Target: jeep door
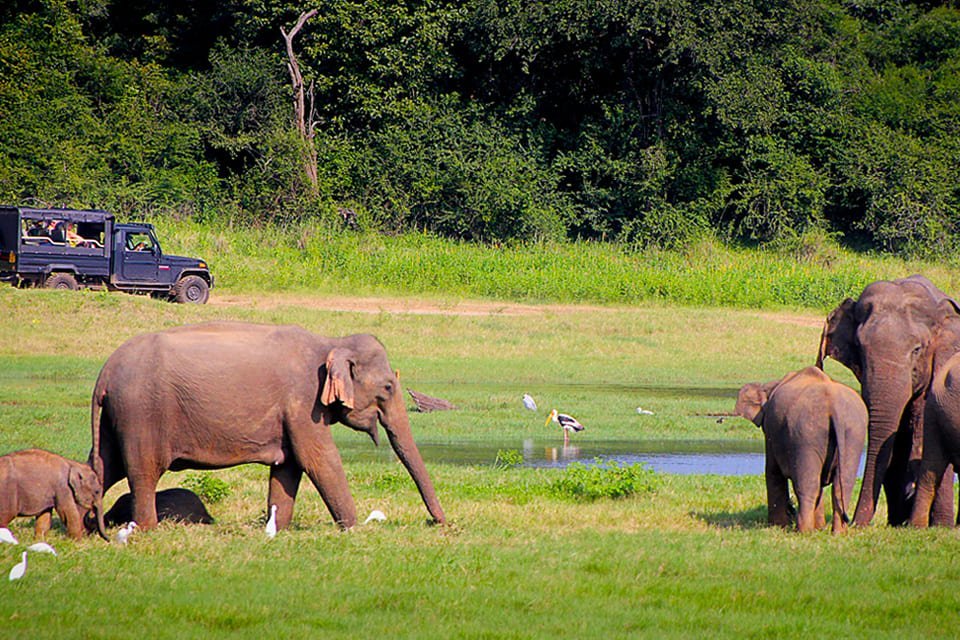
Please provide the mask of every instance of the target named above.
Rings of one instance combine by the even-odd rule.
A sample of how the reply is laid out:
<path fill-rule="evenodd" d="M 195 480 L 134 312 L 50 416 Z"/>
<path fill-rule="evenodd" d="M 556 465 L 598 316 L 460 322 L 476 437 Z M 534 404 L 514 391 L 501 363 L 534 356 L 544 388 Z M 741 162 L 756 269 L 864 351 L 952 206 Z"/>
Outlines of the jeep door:
<path fill-rule="evenodd" d="M 152 235 L 145 231 L 137 230 L 133 231 L 124 231 L 125 237 L 122 244 L 123 248 L 120 271 L 120 279 L 125 282 L 133 282 L 156 283 L 158 279 L 158 266 L 160 258 L 160 249 Z"/>

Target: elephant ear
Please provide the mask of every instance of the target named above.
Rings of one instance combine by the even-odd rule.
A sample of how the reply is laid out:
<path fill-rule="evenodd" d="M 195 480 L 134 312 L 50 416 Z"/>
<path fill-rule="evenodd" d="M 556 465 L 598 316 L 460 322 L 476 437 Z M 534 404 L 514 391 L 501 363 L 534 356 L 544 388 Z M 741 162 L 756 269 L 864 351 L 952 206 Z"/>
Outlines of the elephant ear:
<path fill-rule="evenodd" d="M 337 401 L 341 402 L 346 408 L 354 408 L 354 389 L 352 373 L 352 361 L 347 350 L 335 348 L 328 354 L 325 366 L 326 374 L 321 400 L 324 405 L 330 405 Z"/>
<path fill-rule="evenodd" d="M 824 359 L 829 356 L 836 360 L 851 370 L 859 380 L 862 374 L 860 353 L 856 338 L 857 321 L 854 314 L 856 302 L 852 298 L 847 298 L 827 316 L 821 336 L 820 345 L 816 366 L 822 370 Z"/>
<path fill-rule="evenodd" d="M 763 407 L 766 402 L 768 395 L 764 385 L 757 383 L 749 383 L 742 386 L 739 391 L 734 413 L 754 423 L 761 427 L 763 415 Z"/>

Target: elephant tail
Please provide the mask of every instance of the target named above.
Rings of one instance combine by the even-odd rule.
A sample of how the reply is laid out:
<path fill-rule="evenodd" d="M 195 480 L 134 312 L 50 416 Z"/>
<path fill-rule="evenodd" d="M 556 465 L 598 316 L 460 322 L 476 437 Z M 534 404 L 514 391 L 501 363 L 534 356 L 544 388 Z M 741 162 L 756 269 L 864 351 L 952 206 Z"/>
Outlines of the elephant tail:
<path fill-rule="evenodd" d="M 100 447 L 101 435 L 101 420 L 103 404 L 106 396 L 105 382 L 102 373 L 96 382 L 91 401 L 91 426 L 92 446 L 89 456 L 88 463 L 95 471 L 102 485 L 105 479 L 103 459 Z"/>
<path fill-rule="evenodd" d="M 840 516 L 845 525 L 849 525 L 851 520 L 847 512 L 848 502 L 844 490 L 843 478 L 845 477 L 843 469 L 843 457 L 842 452 L 845 451 L 846 444 L 844 430 L 837 427 L 835 416 L 830 416 L 830 439 L 833 446 L 836 458 L 836 465 L 832 480 L 833 485 L 840 511 Z"/>
<path fill-rule="evenodd" d="M 94 506 L 97 530 L 98 534 L 105 540 L 109 542 L 109 538 L 106 534 L 105 529 L 103 509 L 103 495 L 108 487 L 105 486 L 105 474 L 102 454 L 100 449 L 101 435 L 101 421 L 103 402 L 106 394 L 101 374 L 96 383 L 91 402 L 91 423 L 92 445 L 88 460 L 88 464 L 92 467 L 98 478 L 101 486 L 101 492 Z"/>

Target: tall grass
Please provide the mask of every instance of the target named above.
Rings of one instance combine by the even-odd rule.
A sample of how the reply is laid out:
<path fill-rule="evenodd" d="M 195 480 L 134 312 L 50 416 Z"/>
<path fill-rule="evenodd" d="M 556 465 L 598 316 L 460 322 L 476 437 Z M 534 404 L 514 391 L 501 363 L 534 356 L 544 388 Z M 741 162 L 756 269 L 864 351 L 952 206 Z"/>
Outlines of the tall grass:
<path fill-rule="evenodd" d="M 164 220 L 157 223 L 169 249 L 208 259 L 219 286 L 234 291 L 305 290 L 345 294 L 392 294 L 469 297 L 536 302 L 580 302 L 610 304 L 632 304 L 645 301 L 664 301 L 684 304 L 757 308 L 779 306 L 828 309 L 847 296 L 856 296 L 869 282 L 923 272 L 948 291 L 960 289 L 960 276 L 943 265 L 856 254 L 828 245 L 781 252 L 727 246 L 715 240 L 703 240 L 684 251 L 634 250 L 621 245 L 579 242 L 490 246 L 447 240 L 424 234 L 393 236 L 339 232 L 310 227 L 280 227 L 208 226 Z"/>

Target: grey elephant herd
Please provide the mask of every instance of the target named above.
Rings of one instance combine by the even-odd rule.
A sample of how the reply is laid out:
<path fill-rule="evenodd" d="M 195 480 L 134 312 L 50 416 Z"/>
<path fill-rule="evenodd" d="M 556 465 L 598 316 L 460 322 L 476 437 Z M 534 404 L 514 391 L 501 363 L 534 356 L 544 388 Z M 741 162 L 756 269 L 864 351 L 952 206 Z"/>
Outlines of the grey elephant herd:
<path fill-rule="evenodd" d="M 842 531 L 851 520 L 847 511 L 866 438 L 863 482 L 852 523 L 865 526 L 873 519 L 881 488 L 886 496 L 888 522 L 892 525 L 953 525 L 954 465 L 960 463 L 960 306 L 925 278 L 917 275 L 900 280 L 875 282 L 867 286 L 857 300 L 846 299 L 828 315 L 821 337 L 816 366 L 792 373 L 773 383 L 745 385 L 740 391 L 735 411 L 763 428 L 766 442 L 766 476 L 769 522 L 786 526 L 795 516 L 799 530 L 808 530 L 825 525 L 821 488 L 832 484 L 833 531 Z M 850 369 L 861 384 L 862 397 L 823 374 L 823 361 L 830 356 Z M 787 496 L 787 479 L 792 482 L 799 506 L 795 514 Z"/>
<path fill-rule="evenodd" d="M 336 422 L 366 433 L 377 443 L 381 427 L 414 482 L 433 522 L 445 523 L 445 516 L 412 435 L 398 376 L 389 365 L 383 345 L 369 334 L 325 339 L 299 327 L 215 322 L 140 335 L 125 342 L 106 360 L 94 387 L 91 408 L 92 445 L 87 466 L 38 449 L 0 456 L 0 528 L 17 516 L 37 516 L 37 535 L 45 534 L 55 509 L 72 537 L 81 536 L 81 520 L 106 539 L 102 495 L 125 477 L 132 492 L 111 510 L 112 518 L 134 519 L 142 530 L 156 526 L 159 514 L 207 523 L 209 516 L 194 495 L 184 490 L 157 492 L 158 480 L 168 470 L 223 468 L 246 463 L 270 465 L 268 504 L 279 530 L 289 525 L 301 477 L 306 473 L 337 524 L 346 529 L 356 524 L 356 509 L 330 428 Z M 786 526 L 795 519 L 801 531 L 825 526 L 822 487 L 833 484 L 833 531 L 842 531 L 851 520 L 848 513 L 863 445 L 867 442 L 864 480 L 852 522 L 863 526 L 872 520 L 881 488 L 886 492 L 889 524 L 953 525 L 953 464 L 960 462 L 960 306 L 922 276 L 870 284 L 857 300 L 847 299 L 827 316 L 816 365 L 765 384 L 747 384 L 741 389 L 735 410 L 764 429 L 769 522 Z M 851 369 L 861 383 L 862 396 L 822 372 L 825 357 L 832 357 Z M 792 509 L 787 482 L 792 482 L 799 509 Z"/>

